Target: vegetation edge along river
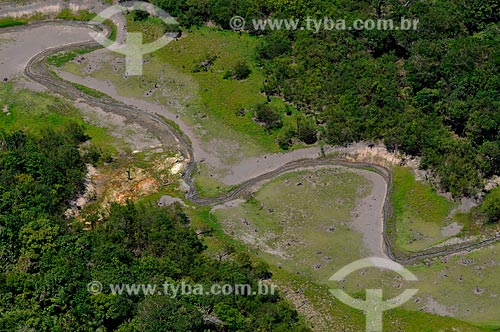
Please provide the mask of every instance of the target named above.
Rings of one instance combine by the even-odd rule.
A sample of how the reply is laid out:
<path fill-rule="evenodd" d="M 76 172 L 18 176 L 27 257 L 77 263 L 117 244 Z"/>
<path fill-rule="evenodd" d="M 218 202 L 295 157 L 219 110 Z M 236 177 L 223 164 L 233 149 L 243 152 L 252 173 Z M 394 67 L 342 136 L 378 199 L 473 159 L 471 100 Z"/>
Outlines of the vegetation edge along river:
<path fill-rule="evenodd" d="M 480 240 L 473 243 L 463 243 L 440 248 L 433 248 L 413 253 L 408 253 L 394 250 L 393 240 L 388 231 L 388 221 L 392 212 L 390 197 L 392 185 L 392 171 L 386 167 L 370 163 L 354 162 L 338 158 L 324 157 L 316 159 L 305 159 L 288 163 L 272 171 L 246 181 L 240 184 L 224 195 L 213 198 L 205 198 L 199 197 L 192 179 L 192 174 L 196 167 L 193 150 L 189 139 L 186 135 L 157 115 L 144 112 L 137 108 L 117 101 L 107 96 L 97 97 L 82 92 L 69 83 L 56 76 L 47 66 L 47 57 L 62 52 L 73 51 L 85 48 L 94 48 L 99 46 L 95 41 L 89 41 L 81 43 L 74 43 L 48 49 L 37 54 L 28 62 L 24 71 L 29 78 L 50 90 L 72 100 L 82 99 L 88 104 L 125 117 L 135 121 L 152 132 L 164 142 L 175 138 L 181 153 L 187 161 L 187 166 L 183 174 L 183 179 L 189 185 L 189 190 L 186 196 L 192 203 L 203 206 L 221 204 L 248 195 L 248 189 L 263 181 L 271 179 L 284 173 L 308 167 L 329 165 L 356 168 L 367 168 L 376 172 L 383 177 L 387 185 L 387 193 L 384 199 L 383 234 L 385 251 L 388 257 L 402 264 L 413 264 L 426 259 L 476 249 L 490 245 L 500 240 L 500 234 L 493 238 Z M 77 26 L 89 26 L 86 22 L 48 21 L 19 26 L 11 27 L 4 30 L 15 31 L 37 27 L 50 24 L 61 24 Z M 110 33 L 110 29 L 105 26 L 96 27 L 90 26 L 94 29 L 103 29 Z"/>

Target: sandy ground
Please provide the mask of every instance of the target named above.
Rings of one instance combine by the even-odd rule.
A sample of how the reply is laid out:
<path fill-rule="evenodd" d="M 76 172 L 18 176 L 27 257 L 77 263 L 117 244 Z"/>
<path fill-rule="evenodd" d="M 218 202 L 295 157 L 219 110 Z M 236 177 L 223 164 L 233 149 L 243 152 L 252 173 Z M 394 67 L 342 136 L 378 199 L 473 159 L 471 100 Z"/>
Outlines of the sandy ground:
<path fill-rule="evenodd" d="M 57 25 L 47 25 L 34 27 L 29 29 L 12 32 L 0 30 L 0 81 L 5 79 L 19 81 L 21 86 L 37 91 L 43 91 L 45 88 L 24 78 L 22 74 L 27 63 L 33 56 L 48 48 L 91 40 L 90 32 L 93 32 L 90 28 L 65 25 L 61 23 Z M 159 144 L 159 140 L 135 123 L 125 123 L 124 119 L 118 116 L 90 106 L 82 100 L 73 104 L 80 109 L 85 120 L 91 124 L 101 127 L 106 127 L 111 135 L 124 141 L 134 150 L 141 150 L 148 149 Z"/>
<path fill-rule="evenodd" d="M 169 111 L 165 106 L 152 103 L 140 99 L 123 96 L 118 93 L 115 87 L 111 82 L 88 77 L 83 78 L 73 74 L 58 70 L 57 74 L 64 79 L 76 83 L 88 86 L 100 91 L 125 104 L 134 106 L 147 112 L 159 114 L 176 123 L 181 129 L 191 140 L 193 145 L 195 160 L 199 161 L 200 159 L 213 160 L 212 154 L 202 149 L 201 142 L 196 137 L 191 127 L 187 125 L 175 114 Z M 101 52 L 109 52 L 106 50 L 99 50 L 92 53 L 95 55 Z"/>
<path fill-rule="evenodd" d="M 60 26 L 42 26 L 32 29 L 13 32 L 3 32 L 0 29 L 0 80 L 10 79 L 22 73 L 29 60 L 35 55 L 46 49 L 67 44 L 87 41 L 91 39 L 89 33 L 91 30 L 84 27 L 79 27 L 59 25 Z"/>
<path fill-rule="evenodd" d="M 387 185 L 385 179 L 380 175 L 374 172 L 362 170 L 350 170 L 363 176 L 373 184 L 371 193 L 363 199 L 360 199 L 355 209 L 352 214 L 353 218 L 350 226 L 363 234 L 363 243 L 367 249 L 371 252 L 372 256 L 387 258 L 385 252 L 383 234 L 383 214 L 384 200 L 387 193 Z"/>
<path fill-rule="evenodd" d="M 86 10 L 97 13 L 110 6 L 100 1 L 92 0 L 69 0 L 64 1 L 58 0 L 40 0 L 38 1 L 27 1 L 24 4 L 14 3 L 7 1 L 0 1 L 0 17 L 23 17 L 30 16 L 36 13 L 49 14 L 57 13 L 66 8 L 68 8 L 74 11 L 82 10 Z"/>

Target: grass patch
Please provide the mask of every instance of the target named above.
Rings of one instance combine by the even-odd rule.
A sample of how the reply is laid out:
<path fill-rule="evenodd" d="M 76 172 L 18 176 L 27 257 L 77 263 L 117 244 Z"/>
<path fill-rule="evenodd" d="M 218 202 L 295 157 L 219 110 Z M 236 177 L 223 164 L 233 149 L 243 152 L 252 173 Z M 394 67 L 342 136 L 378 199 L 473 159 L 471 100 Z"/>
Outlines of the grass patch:
<path fill-rule="evenodd" d="M 200 197 L 218 197 L 230 191 L 235 186 L 228 186 L 221 182 L 216 179 L 213 175 L 214 171 L 205 164 L 199 163 L 197 165 L 198 170 L 198 174 L 193 174 L 194 180 L 194 184 L 196 188 L 197 192 Z"/>
<path fill-rule="evenodd" d="M 96 98 L 102 98 L 107 96 L 107 95 L 101 92 L 83 85 L 77 83 L 69 82 L 69 83 L 77 89 L 83 92 L 84 93 Z"/>
<path fill-rule="evenodd" d="M 326 324 L 318 330 L 335 331 L 344 329 L 355 331 L 364 330 L 364 314 L 345 306 L 331 296 L 328 289 L 339 285 L 325 283 L 325 277 L 331 276 L 338 268 L 359 258 L 361 239 L 338 227 L 332 234 L 317 226 L 322 225 L 322 213 L 335 223 L 347 216 L 352 205 L 347 198 L 354 187 L 338 174 L 333 177 L 338 181 L 337 187 L 342 188 L 342 192 L 319 189 L 312 192 L 307 183 L 313 172 L 298 172 L 281 176 L 263 187 L 254 197 L 240 206 L 212 212 L 204 211 L 206 217 L 195 222 L 199 223 L 206 219 L 213 231 L 206 243 L 210 246 L 215 245 L 214 252 L 220 251 L 226 243 L 234 244 L 234 237 L 240 241 L 237 249 L 249 252 L 257 259 L 263 260 L 271 265 L 274 282 L 294 298 L 293 302 L 300 307 L 300 311 L 308 317 L 320 318 Z M 384 331 L 430 332 L 439 331 L 466 331 L 470 332 L 491 331 L 500 328 L 500 309 L 497 304 L 497 277 L 500 273 L 500 262 L 495 254 L 500 249 L 499 245 L 476 252 L 452 257 L 448 262 L 435 261 L 431 266 L 422 265 L 410 268 L 420 280 L 415 283 L 405 283 L 395 278 L 395 273 L 381 272 L 375 269 L 353 274 L 342 284 L 346 291 L 356 297 L 363 298 L 365 288 L 383 288 L 385 297 L 389 298 L 400 294 L 402 289 L 411 288 L 421 289 L 415 299 L 396 309 L 384 313 Z M 294 239 L 284 252 L 290 255 L 290 259 L 282 259 L 272 252 L 283 251 L 279 244 L 288 237 Z M 456 318 L 445 317 L 421 311 L 425 307 L 441 308 Z M 321 257 L 331 255 L 332 262 L 325 264 Z M 336 200 L 342 200 L 342 208 L 335 209 Z M 310 265 L 323 264 L 319 270 L 313 269 Z M 297 187 L 295 181 L 302 181 L 305 185 Z M 324 177 L 314 183 L 326 183 Z M 483 295 L 475 293 L 478 286 Z M 248 241 L 253 237 L 261 242 Z M 284 186 L 288 178 L 290 187 Z"/>
<path fill-rule="evenodd" d="M 470 253 L 452 256 L 445 262 L 434 263 L 429 267 L 422 265 L 412 269 L 419 279 L 418 287 L 420 291 L 418 296 L 425 301 L 431 297 L 455 316 L 472 323 L 478 325 L 498 331 L 500 327 L 500 308 L 498 304 L 498 275 L 500 275 L 500 260 L 498 256 L 500 244 L 495 245 Z M 410 303 L 411 309 L 418 310 L 423 304 Z"/>
<path fill-rule="evenodd" d="M 231 237 L 224 232 L 215 215 L 211 211 L 211 207 L 196 207 L 193 209 L 186 209 L 186 212 L 189 216 L 191 221 L 190 224 L 193 228 L 203 233 L 203 241 L 207 248 L 206 253 L 210 256 L 215 257 L 222 251 L 229 247 L 234 248 L 241 252 L 246 251 L 246 247 L 240 242 Z"/>
<path fill-rule="evenodd" d="M 439 195 L 436 191 L 426 184 L 416 180 L 411 169 L 397 166 L 394 169 L 394 181 L 391 196 L 394 212 L 392 221 L 395 226 L 394 235 L 396 247 L 405 251 L 417 251 L 422 250 L 439 243 L 446 239 L 441 233 L 441 228 L 446 226 L 446 219 L 452 209 L 457 204 Z"/>
<path fill-rule="evenodd" d="M 106 20 L 102 23 L 105 25 L 110 29 L 110 33 L 108 37 L 111 41 L 116 41 L 117 34 L 118 29 L 116 25 L 110 20 Z"/>
<path fill-rule="evenodd" d="M 336 299 L 330 294 L 328 286 L 311 282 L 308 278 L 290 273 L 284 269 L 272 267 L 273 277 L 273 282 L 276 282 L 282 291 L 286 290 L 302 314 L 305 314 L 319 331 L 365 331 L 365 317 L 364 313 L 347 306 Z M 408 310 L 400 307 L 383 313 L 383 331 L 392 332 L 402 331 L 409 332 L 430 332 L 443 331 L 478 332 L 493 331 L 484 327 L 480 327 L 449 317 L 444 317 L 419 311 Z M 357 296 L 351 291 L 345 291 L 352 295 Z M 318 318 L 322 323 L 321 325 L 317 322 Z"/>
<path fill-rule="evenodd" d="M 68 63 L 74 60 L 77 56 L 89 53 L 99 48 L 84 48 L 68 52 L 64 52 L 57 54 L 52 55 L 47 58 L 47 62 L 48 64 L 59 68 Z M 110 20 L 106 20 L 102 23 L 107 26 L 110 32 L 108 37 L 111 41 L 115 41 L 117 36 L 117 28 L 115 24 Z M 95 17 L 94 13 L 91 18 L 89 14 L 79 15 L 74 16 L 73 20 L 78 20 L 79 17 L 86 21 L 93 19 Z M 68 13 L 61 15 L 64 17 L 72 17 Z M 71 20 L 70 18 L 66 20 Z M 90 17 L 90 19 L 86 19 Z"/>
<path fill-rule="evenodd" d="M 37 13 L 28 17 L 16 18 L 8 17 L 0 18 L 0 28 L 22 25 L 24 25 L 30 22 L 46 20 L 47 19 L 58 19 L 72 21 L 89 21 L 95 18 L 96 14 L 92 12 L 85 10 L 80 10 L 75 12 L 70 10 L 69 8 L 65 8 L 56 14 L 49 14 Z M 114 40 L 116 39 L 117 29 L 111 20 L 105 20 L 104 23 L 106 25 L 110 28 L 111 32 L 110 39 Z M 111 0 L 106 0 L 109 4 Z"/>
<path fill-rule="evenodd" d="M 156 53 L 160 61 L 171 65 L 179 71 L 193 78 L 198 87 L 200 100 L 188 110 L 193 123 L 201 126 L 213 137 L 227 138 L 233 141 L 237 141 L 242 147 L 244 156 L 254 156 L 259 154 L 281 151 L 277 141 L 278 137 L 285 136 L 289 132 L 297 132 L 297 124 L 301 113 L 281 99 L 273 97 L 270 100 L 270 106 L 279 112 L 283 124 L 280 128 L 269 130 L 254 120 L 256 106 L 267 102 L 266 97 L 261 93 L 265 76 L 255 58 L 256 49 L 260 42 L 258 38 L 245 34 L 239 35 L 229 31 L 224 31 L 204 27 L 191 29 L 183 38 L 170 44 Z M 224 78 L 226 72 L 243 62 L 248 66 L 251 72 L 247 79 L 242 80 L 228 79 Z M 299 144 L 290 148 L 297 148 L 304 145 Z"/>
<path fill-rule="evenodd" d="M 105 128 L 90 125 L 84 122 L 78 110 L 69 103 L 60 99 L 45 93 L 38 93 L 27 90 L 15 90 L 11 83 L 0 83 L 0 128 L 9 132 L 19 130 L 29 132 L 36 136 L 48 128 L 56 130 L 63 127 L 68 123 L 75 122 L 84 126 L 86 134 L 90 136 L 94 145 L 100 148 L 106 153 L 111 154 L 118 152 L 114 146 L 118 140 L 109 136 Z"/>
<path fill-rule="evenodd" d="M 23 25 L 27 24 L 27 20 L 25 19 L 12 18 L 10 17 L 6 17 L 4 18 L 0 18 L 0 28 L 4 28 L 9 27 Z"/>
<path fill-rule="evenodd" d="M 58 13 L 56 17 L 58 19 L 66 20 L 83 21 L 89 21 L 93 19 L 96 15 L 95 13 L 85 10 L 80 10 L 76 12 L 72 11 L 68 8 L 65 8 Z"/>
<path fill-rule="evenodd" d="M 65 52 L 49 56 L 46 61 L 51 65 L 55 66 L 56 67 L 61 67 L 68 62 L 73 61 L 77 56 L 92 52 L 97 48 L 83 48 L 85 49 L 81 49 L 69 52 Z"/>
<path fill-rule="evenodd" d="M 148 16 L 141 19 L 137 18 L 136 12 L 131 12 L 126 16 L 127 30 L 130 32 L 138 32 L 142 33 L 143 37 L 143 42 L 146 43 L 154 42 L 163 36 L 169 29 L 165 22 L 160 18 Z"/>
<path fill-rule="evenodd" d="M 240 36 L 231 32 L 205 28 L 193 30 L 180 40 L 159 51 L 158 55 L 162 62 L 166 62 L 174 66 L 179 70 L 194 77 L 199 86 L 201 100 L 200 111 L 217 121 L 232 129 L 245 137 L 249 137 L 266 151 L 277 151 L 278 149 L 273 137 L 261 126 L 253 121 L 253 109 L 257 104 L 265 102 L 266 98 L 261 93 L 262 84 L 265 78 L 254 59 L 255 49 L 259 43 L 258 39 L 244 34 Z M 246 61 L 251 69 L 251 73 L 248 79 L 242 81 L 225 79 L 224 74 L 227 70 L 235 67 L 239 61 Z M 207 70 L 193 73 L 193 69 L 209 58 L 215 59 Z"/>

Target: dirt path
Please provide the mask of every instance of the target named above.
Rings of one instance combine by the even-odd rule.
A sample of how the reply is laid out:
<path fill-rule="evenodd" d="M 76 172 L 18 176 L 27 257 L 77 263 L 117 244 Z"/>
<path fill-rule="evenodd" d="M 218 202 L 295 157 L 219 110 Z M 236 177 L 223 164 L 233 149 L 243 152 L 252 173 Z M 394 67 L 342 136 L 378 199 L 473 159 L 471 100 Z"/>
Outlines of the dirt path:
<path fill-rule="evenodd" d="M 0 31 L 0 40 L 10 33 L 9 38 L 19 40 L 19 48 L 29 53 L 17 58 L 12 52 L 8 57 L 10 67 L 19 68 L 25 66 L 24 72 L 26 76 L 53 92 L 75 101 L 85 101 L 88 105 L 100 108 L 104 111 L 124 117 L 127 121 L 134 122 L 155 135 L 163 145 L 177 148 L 184 156 L 188 165 L 182 177 L 190 188 L 186 198 L 198 205 L 218 205 L 249 195 L 253 186 L 263 181 L 271 179 L 283 173 L 306 167 L 321 166 L 342 166 L 373 171 L 381 176 L 385 190 L 372 193 L 373 205 L 380 206 L 380 210 L 373 212 L 360 206 L 358 212 L 362 217 L 357 225 L 364 234 L 373 234 L 365 241 L 373 251 L 379 253 L 386 253 L 388 257 L 401 263 L 412 263 L 425 259 L 488 245 L 500 239 L 498 238 L 460 247 L 448 248 L 438 251 L 418 253 L 410 257 L 400 257 L 394 253 L 387 235 L 387 221 L 390 214 L 390 203 L 388 197 L 392 183 L 392 175 L 389 169 L 375 164 L 354 162 L 335 158 L 318 158 L 318 152 L 315 148 L 272 156 L 263 156 L 235 167 L 227 182 L 238 184 L 235 189 L 217 198 L 199 198 L 191 177 L 195 164 L 195 147 L 190 143 L 197 138 L 189 136 L 189 130 L 180 133 L 162 118 L 153 112 L 143 111 L 145 104 L 134 105 L 135 98 L 128 104 L 110 97 L 97 98 L 84 94 L 65 81 L 53 75 L 47 66 L 46 59 L 50 55 L 66 50 L 98 46 L 94 41 L 82 41 L 81 29 L 90 29 L 85 23 L 71 22 L 51 22 L 6 29 Z M 45 44 L 32 48 L 22 45 L 25 41 L 19 36 L 47 26 L 54 32 L 47 31 L 50 42 L 59 46 L 51 48 Z M 76 40 L 70 45 L 60 42 L 59 35 L 63 30 L 75 34 Z M 7 72 L 6 64 L 0 64 L 0 73 Z M 9 54 L 10 46 L 2 49 Z M 25 58 L 35 53 L 27 63 Z M 176 117 L 171 120 L 181 125 Z M 384 234 L 379 234 L 381 228 Z"/>

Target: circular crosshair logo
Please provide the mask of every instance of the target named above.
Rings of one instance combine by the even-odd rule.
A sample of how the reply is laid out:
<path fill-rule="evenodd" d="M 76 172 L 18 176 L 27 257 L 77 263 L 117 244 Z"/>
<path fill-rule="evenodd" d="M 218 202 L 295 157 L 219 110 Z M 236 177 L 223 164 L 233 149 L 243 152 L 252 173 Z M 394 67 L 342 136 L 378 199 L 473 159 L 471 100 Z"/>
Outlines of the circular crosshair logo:
<path fill-rule="evenodd" d="M 176 33 L 167 33 L 157 40 L 151 43 L 143 44 L 143 34 L 140 32 L 126 32 L 126 39 L 125 44 L 115 41 L 110 40 L 103 32 L 90 32 L 91 37 L 104 47 L 112 51 L 126 56 L 126 71 L 127 75 L 136 76 L 142 75 L 143 71 L 143 56 L 162 48 L 175 39 L 179 35 Z M 171 16 L 160 8 L 152 4 L 140 1 L 128 1 L 109 7 L 95 16 L 88 24 L 98 25 L 118 14 L 128 13 L 134 11 L 141 11 L 146 12 L 151 16 L 159 17 L 165 24 L 172 26 L 179 25 L 177 21 Z"/>
<path fill-rule="evenodd" d="M 343 303 L 356 309 L 364 311 L 366 315 L 366 332 L 382 332 L 382 322 L 383 312 L 400 306 L 412 298 L 418 291 L 418 289 L 408 289 L 398 296 L 384 302 L 383 298 L 382 289 L 366 289 L 366 301 L 353 298 L 343 291 L 339 289 L 330 289 L 330 292 Z M 412 273 L 401 265 L 389 259 L 376 257 L 372 257 L 359 260 L 344 267 L 335 273 L 329 280 L 332 281 L 339 281 L 343 280 L 352 273 L 361 269 L 374 267 L 394 271 L 408 281 L 418 281 L 418 278 Z"/>

